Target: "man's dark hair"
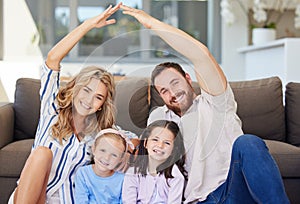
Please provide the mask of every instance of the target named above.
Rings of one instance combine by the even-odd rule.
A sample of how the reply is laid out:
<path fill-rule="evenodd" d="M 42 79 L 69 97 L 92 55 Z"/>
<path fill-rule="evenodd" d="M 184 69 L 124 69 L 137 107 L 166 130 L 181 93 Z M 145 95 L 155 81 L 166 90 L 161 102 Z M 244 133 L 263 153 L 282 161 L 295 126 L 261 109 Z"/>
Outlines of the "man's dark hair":
<path fill-rule="evenodd" d="M 156 66 L 152 72 L 151 77 L 151 85 L 154 86 L 154 81 L 157 76 L 164 70 L 167 69 L 172 68 L 176 70 L 184 77 L 186 76 L 186 72 L 183 69 L 178 63 L 172 62 L 165 62 L 163 63 L 162 63 Z"/>

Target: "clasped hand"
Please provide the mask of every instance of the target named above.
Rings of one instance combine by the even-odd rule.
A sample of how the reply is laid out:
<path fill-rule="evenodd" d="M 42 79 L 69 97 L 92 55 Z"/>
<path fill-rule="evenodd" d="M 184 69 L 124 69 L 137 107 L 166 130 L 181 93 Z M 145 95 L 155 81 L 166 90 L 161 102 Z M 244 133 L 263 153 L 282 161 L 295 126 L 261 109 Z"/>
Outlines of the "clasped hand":
<path fill-rule="evenodd" d="M 132 16 L 138 20 L 141 24 L 147 28 L 151 28 L 151 23 L 154 18 L 149 15 L 145 12 L 141 10 L 122 5 L 122 1 L 115 6 L 113 8 L 111 4 L 103 13 L 102 13 L 97 16 L 94 17 L 86 20 L 85 22 L 87 23 L 95 28 L 99 28 L 116 23 L 116 19 L 108 19 L 108 18 L 121 8 L 123 10 L 123 14 L 126 14 Z"/>

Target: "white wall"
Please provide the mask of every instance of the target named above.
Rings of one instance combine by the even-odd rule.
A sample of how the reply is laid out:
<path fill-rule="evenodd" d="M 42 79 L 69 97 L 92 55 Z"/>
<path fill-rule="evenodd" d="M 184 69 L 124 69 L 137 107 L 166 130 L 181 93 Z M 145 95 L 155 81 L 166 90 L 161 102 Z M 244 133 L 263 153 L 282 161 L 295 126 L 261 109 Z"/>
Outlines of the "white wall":
<path fill-rule="evenodd" d="M 37 30 L 33 19 L 25 1 L 26 0 L 4 0 L 4 56 L 4 60 L 7 60 L 26 57 L 29 56 L 38 56 L 36 57 L 42 56 L 40 50 L 38 46 L 39 39 L 39 35 Z"/>
<path fill-rule="evenodd" d="M 244 12 L 239 5 L 235 2 L 232 6 L 234 7 L 233 10 L 236 16 L 236 21 L 233 25 L 229 26 L 222 23 L 222 60 L 221 65 L 228 79 L 232 81 L 241 80 L 245 80 L 246 78 L 245 57 L 245 53 L 238 53 L 236 49 L 247 47 L 249 44 L 248 19 Z M 286 11 L 278 23 L 276 31 L 277 32 L 276 37 L 278 39 L 285 37 L 300 37 L 300 30 L 296 30 L 294 27 L 294 11 L 290 10 L 291 11 Z M 264 76 L 257 73 L 251 73 L 251 75 L 256 75 L 258 79 L 266 76 Z M 274 5 L 272 0 L 269 0 L 269 5 Z M 292 3 L 289 5 L 293 8 L 295 5 Z M 247 0 L 243 1 L 246 5 Z M 253 72 L 255 72 L 255 68 L 253 68 Z M 276 74 L 274 71 L 274 75 Z"/>
<path fill-rule="evenodd" d="M 3 88 L 6 93 L 2 93 L 1 95 L 4 96 L 0 101 L 7 100 L 13 103 L 14 97 L 15 83 L 17 79 L 22 77 L 39 78 L 39 68 L 43 61 L 42 55 L 38 46 L 38 33 L 34 21 L 26 4 L 25 0 L 3 0 L 4 27 L 3 40 L 4 44 L 3 61 L 0 61 L 0 78 Z"/>
<path fill-rule="evenodd" d="M 228 80 L 232 81 L 243 80 L 245 76 L 244 63 L 244 55 L 237 53 L 237 49 L 248 45 L 248 34 L 247 17 L 243 12 L 239 5 L 234 4 L 233 6 L 235 6 L 234 11 L 236 15 L 236 22 L 232 25 L 226 25 L 222 21 L 222 49 L 221 47 L 222 53 L 222 60 L 221 65 L 228 79 Z"/>

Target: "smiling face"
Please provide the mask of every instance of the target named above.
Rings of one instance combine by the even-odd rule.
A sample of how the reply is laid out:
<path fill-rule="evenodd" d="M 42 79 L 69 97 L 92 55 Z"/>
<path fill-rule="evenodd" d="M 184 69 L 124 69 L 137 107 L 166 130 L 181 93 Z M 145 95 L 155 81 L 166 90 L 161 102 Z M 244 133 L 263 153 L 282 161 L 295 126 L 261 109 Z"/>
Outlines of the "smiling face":
<path fill-rule="evenodd" d="M 102 135 L 97 141 L 95 145 L 92 149 L 95 162 L 94 169 L 95 173 L 100 176 L 109 176 L 113 174 L 114 170 L 117 166 L 122 160 L 125 151 L 125 147 L 123 142 L 119 139 L 114 138 L 116 137 L 112 137 L 109 135 Z"/>
<path fill-rule="evenodd" d="M 155 87 L 165 103 L 169 109 L 173 110 L 177 115 L 182 116 L 189 108 L 192 104 L 193 100 L 196 96 L 191 86 L 191 80 L 189 76 L 187 75 L 185 79 L 179 72 L 174 69 L 170 68 L 166 68 L 168 69 L 163 70 L 160 74 L 156 76 L 154 83 Z"/>
<path fill-rule="evenodd" d="M 105 101 L 107 96 L 107 91 L 108 93 L 107 87 L 100 80 L 93 78 L 92 78 L 89 83 L 81 88 L 78 93 L 74 98 L 74 106 L 76 111 L 79 115 L 86 116 L 96 112 L 99 108 L 101 108 Z"/>
<path fill-rule="evenodd" d="M 173 150 L 174 144 L 174 135 L 171 131 L 166 128 L 159 127 L 155 127 L 151 132 L 149 137 L 148 138 L 145 142 L 145 148 L 147 148 L 149 159 L 149 160 L 153 160 L 157 161 L 161 164 L 166 161 L 171 154 Z"/>

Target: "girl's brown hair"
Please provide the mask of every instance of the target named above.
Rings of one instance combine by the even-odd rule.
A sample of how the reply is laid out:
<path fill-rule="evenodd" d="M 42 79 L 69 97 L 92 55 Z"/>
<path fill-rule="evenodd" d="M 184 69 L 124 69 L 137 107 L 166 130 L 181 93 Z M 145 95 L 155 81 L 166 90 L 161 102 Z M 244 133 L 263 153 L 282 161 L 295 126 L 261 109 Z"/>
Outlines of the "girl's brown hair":
<path fill-rule="evenodd" d="M 135 162 L 135 173 L 139 173 L 143 176 L 147 176 L 148 162 L 149 162 L 148 155 L 148 151 L 145 145 L 147 142 L 147 140 L 152 133 L 153 130 L 158 127 L 168 129 L 173 133 L 174 137 L 174 146 L 171 154 L 167 160 L 163 163 L 157 167 L 157 172 L 160 174 L 164 174 L 168 184 L 168 178 L 174 178 L 172 174 L 172 169 L 175 163 L 186 180 L 187 178 L 187 173 L 184 168 L 185 162 L 185 151 L 182 134 L 181 133 L 178 126 L 175 122 L 166 120 L 157 120 L 148 125 L 141 135 L 141 139 L 138 152 L 138 156 Z"/>

